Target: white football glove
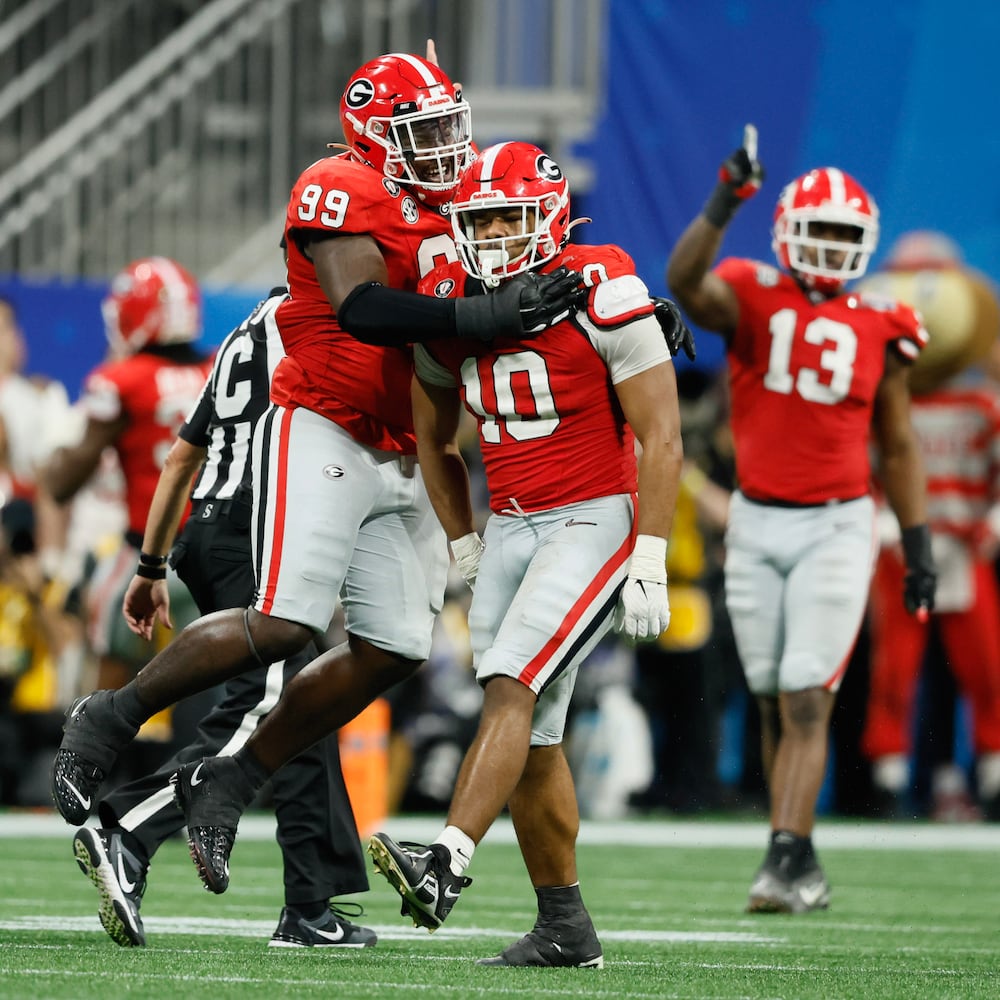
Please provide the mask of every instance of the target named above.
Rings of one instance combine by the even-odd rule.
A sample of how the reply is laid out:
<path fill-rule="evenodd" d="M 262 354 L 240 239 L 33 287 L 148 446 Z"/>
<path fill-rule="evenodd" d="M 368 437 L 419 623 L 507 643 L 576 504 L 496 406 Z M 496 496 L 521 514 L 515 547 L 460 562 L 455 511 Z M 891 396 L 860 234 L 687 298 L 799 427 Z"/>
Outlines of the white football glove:
<path fill-rule="evenodd" d="M 666 539 L 656 536 L 639 534 L 637 538 L 629 563 L 626 579 L 613 617 L 613 629 L 630 643 L 652 642 L 669 627 L 670 611 L 667 590 L 666 559 Z"/>
<path fill-rule="evenodd" d="M 479 565 L 485 546 L 478 532 L 471 532 L 451 542 L 450 548 L 458 569 L 470 588 L 474 590 L 474 585 L 478 572 Z"/>

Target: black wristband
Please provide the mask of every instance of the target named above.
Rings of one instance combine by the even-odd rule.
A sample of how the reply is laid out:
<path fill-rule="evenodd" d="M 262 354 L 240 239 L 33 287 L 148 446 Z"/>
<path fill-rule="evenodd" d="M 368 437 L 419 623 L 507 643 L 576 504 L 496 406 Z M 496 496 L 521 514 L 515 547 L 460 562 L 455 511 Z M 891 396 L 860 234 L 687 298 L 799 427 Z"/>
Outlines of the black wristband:
<path fill-rule="evenodd" d="M 903 529 L 901 533 L 901 541 L 907 569 L 933 569 L 933 561 L 930 530 L 926 524 L 922 524 Z"/>
<path fill-rule="evenodd" d="M 166 578 L 166 566 L 162 565 L 157 567 L 146 565 L 140 562 L 136 569 L 135 574 L 140 577 L 151 580 L 162 580 Z"/>
<path fill-rule="evenodd" d="M 158 567 L 166 565 L 168 558 L 166 555 L 152 555 L 144 552 L 140 552 L 139 557 L 139 561 L 140 565 L 151 567 Z"/>
<path fill-rule="evenodd" d="M 730 222 L 737 209 L 742 205 L 743 200 L 736 195 L 731 185 L 723 181 L 719 181 L 703 208 L 702 213 L 709 222 L 717 228 L 722 229 Z"/>

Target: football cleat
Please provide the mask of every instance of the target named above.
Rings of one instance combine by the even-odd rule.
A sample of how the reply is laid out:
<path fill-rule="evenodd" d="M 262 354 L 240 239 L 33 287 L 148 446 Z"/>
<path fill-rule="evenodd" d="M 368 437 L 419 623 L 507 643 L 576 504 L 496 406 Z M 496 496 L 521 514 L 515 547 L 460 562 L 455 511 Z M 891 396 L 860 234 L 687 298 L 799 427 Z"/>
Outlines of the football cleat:
<path fill-rule="evenodd" d="M 123 947 L 143 947 L 145 943 L 144 930 L 139 910 L 145 889 L 148 866 L 124 846 L 122 835 L 114 830 L 83 827 L 76 832 L 73 842 L 74 853 L 80 868 L 96 887 L 100 895 L 99 918 L 104 929 L 114 942 Z"/>
<path fill-rule="evenodd" d="M 347 904 L 330 903 L 330 908 L 319 922 L 308 921 L 292 907 L 286 905 L 282 910 L 278 926 L 269 942 L 269 947 L 329 947 L 354 948 L 373 947 L 377 942 L 377 935 L 373 930 L 354 924 L 348 919 Z M 350 916 L 360 916 L 364 911 L 357 905 L 357 913 L 351 912 Z"/>
<path fill-rule="evenodd" d="M 799 914 L 829 907 L 830 887 L 821 868 L 814 867 L 793 879 L 765 864 L 756 874 L 750 889 L 746 913 L 784 913 Z"/>
<path fill-rule="evenodd" d="M 189 852 L 205 888 L 216 894 L 224 893 L 229 886 L 229 858 L 235 841 L 238 823 L 243 811 L 256 794 L 233 757 L 211 757 L 191 762 L 180 768 L 169 780 L 174 787 L 175 801 L 183 813 L 188 833 Z"/>
<path fill-rule="evenodd" d="M 602 948 L 589 915 L 584 910 L 577 919 L 544 922 L 539 918 L 531 932 L 509 946 L 497 956 L 478 960 L 476 964 L 487 966 L 522 967 L 569 967 L 602 969 L 604 964 Z"/>
<path fill-rule="evenodd" d="M 120 751 L 136 734 L 137 728 L 125 720 L 114 710 L 111 690 L 101 690 L 76 700 L 67 712 L 63 728 L 64 734 L 52 766 L 50 786 L 52 797 L 59 812 L 67 822 L 81 826 L 90 814 L 97 791 L 114 764 Z"/>
<path fill-rule="evenodd" d="M 426 845 L 404 842 L 397 843 L 383 833 L 376 833 L 370 839 L 368 850 L 373 859 L 375 869 L 387 879 L 403 899 L 401 915 L 412 917 L 415 926 L 424 926 L 432 933 L 442 925 L 456 902 L 462 889 L 471 884 L 471 878 L 453 875 L 450 866 L 450 857 L 447 847 L 439 844 Z"/>

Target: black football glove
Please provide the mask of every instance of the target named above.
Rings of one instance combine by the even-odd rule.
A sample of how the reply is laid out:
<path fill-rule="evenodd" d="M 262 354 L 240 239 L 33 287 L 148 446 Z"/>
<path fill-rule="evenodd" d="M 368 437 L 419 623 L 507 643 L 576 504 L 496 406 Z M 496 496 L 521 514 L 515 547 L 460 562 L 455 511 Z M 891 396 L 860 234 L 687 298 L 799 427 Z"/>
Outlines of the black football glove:
<path fill-rule="evenodd" d="M 903 597 L 906 610 L 925 621 L 934 607 L 937 576 L 931 549 L 931 536 L 926 524 L 903 529 L 901 538 L 906 568 Z"/>
<path fill-rule="evenodd" d="M 663 297 L 651 296 L 651 300 L 654 305 L 654 314 L 659 324 L 672 357 L 676 357 L 682 348 L 689 360 L 694 361 L 696 357 L 696 347 L 693 335 L 685 322 L 677 305 L 671 300 Z"/>
<path fill-rule="evenodd" d="M 560 267 L 547 274 L 526 271 L 505 282 L 495 291 L 456 300 L 456 333 L 460 337 L 489 341 L 502 336 L 520 338 L 538 333 L 564 318 L 581 306 L 587 295 L 587 289 L 581 286 L 581 275 L 564 267 Z"/>
<path fill-rule="evenodd" d="M 757 134 L 755 126 L 747 124 L 744 129 L 743 145 L 729 156 L 720 166 L 718 184 L 703 208 L 703 214 L 715 227 L 724 228 L 740 206 L 760 190 L 764 177 L 764 169 L 757 159 Z"/>

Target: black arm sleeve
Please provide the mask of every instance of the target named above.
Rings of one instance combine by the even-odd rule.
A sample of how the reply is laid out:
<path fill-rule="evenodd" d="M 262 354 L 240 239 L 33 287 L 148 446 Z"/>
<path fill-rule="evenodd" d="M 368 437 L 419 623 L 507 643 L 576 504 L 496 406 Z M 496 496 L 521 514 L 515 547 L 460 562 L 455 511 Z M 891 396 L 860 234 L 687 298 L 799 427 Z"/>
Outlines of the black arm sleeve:
<path fill-rule="evenodd" d="M 337 315 L 338 322 L 341 328 L 362 342 L 380 346 L 405 346 L 406 344 L 440 339 L 456 335 L 456 301 L 389 288 L 374 281 L 354 287 L 343 301 Z"/>

